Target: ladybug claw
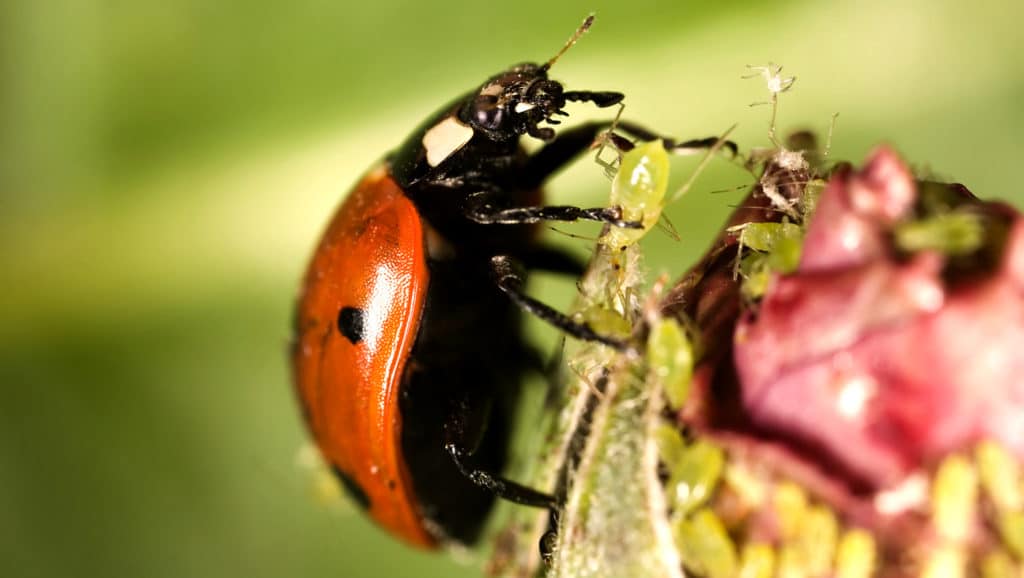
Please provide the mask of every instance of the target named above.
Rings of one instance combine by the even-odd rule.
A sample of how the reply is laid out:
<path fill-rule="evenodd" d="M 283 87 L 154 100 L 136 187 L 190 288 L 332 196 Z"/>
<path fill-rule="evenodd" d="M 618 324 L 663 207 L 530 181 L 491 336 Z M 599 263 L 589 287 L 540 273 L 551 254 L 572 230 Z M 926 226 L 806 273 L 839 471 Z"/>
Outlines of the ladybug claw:
<path fill-rule="evenodd" d="M 519 504 L 534 507 L 553 509 L 557 507 L 556 499 L 550 495 L 511 481 L 482 470 L 474 468 L 467 464 L 467 460 L 471 458 L 467 451 L 455 443 L 446 443 L 445 448 L 446 452 L 451 456 L 455 464 L 462 474 L 473 483 L 501 498 Z"/>

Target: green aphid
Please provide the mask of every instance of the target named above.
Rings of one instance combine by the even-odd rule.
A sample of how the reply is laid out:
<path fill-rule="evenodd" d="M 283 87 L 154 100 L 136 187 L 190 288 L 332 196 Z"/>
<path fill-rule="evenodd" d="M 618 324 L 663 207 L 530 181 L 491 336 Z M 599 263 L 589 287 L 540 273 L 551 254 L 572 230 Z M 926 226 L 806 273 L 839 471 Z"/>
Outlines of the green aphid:
<path fill-rule="evenodd" d="M 959 546 L 946 545 L 929 550 L 920 575 L 921 578 L 964 578 L 966 572 L 967 558 L 963 548 Z"/>
<path fill-rule="evenodd" d="M 802 231 L 794 225 L 785 223 L 788 230 L 784 236 L 779 237 L 773 249 L 768 255 L 768 266 L 772 271 L 783 274 L 795 271 L 798 267 L 802 250 Z M 795 234 L 793 229 L 796 229 Z"/>
<path fill-rule="evenodd" d="M 669 465 L 670 474 L 666 489 L 670 503 L 677 514 L 684 514 L 690 512 L 706 503 L 719 483 L 725 463 L 724 451 L 706 441 L 699 440 L 683 449 L 674 464 Z"/>
<path fill-rule="evenodd" d="M 962 456 L 954 454 L 945 458 L 940 465 L 934 477 L 932 495 L 932 522 L 939 536 L 953 543 L 962 543 L 966 541 L 975 515 L 978 487 L 977 475 L 972 463 Z"/>
<path fill-rule="evenodd" d="M 593 305 L 582 310 L 579 313 L 590 327 L 597 332 L 603 335 L 624 338 L 628 337 L 632 333 L 633 327 L 632 323 L 621 314 L 606 306 L 598 305 Z"/>
<path fill-rule="evenodd" d="M 654 434 L 655 442 L 657 446 L 660 459 L 671 472 L 683 459 L 684 454 L 686 450 L 686 445 L 681 433 L 675 428 L 666 423 L 661 423 L 655 429 Z"/>
<path fill-rule="evenodd" d="M 772 578 L 775 564 L 775 551 L 770 545 L 761 543 L 748 543 L 742 548 L 740 567 L 738 574 L 738 578 Z"/>
<path fill-rule="evenodd" d="M 984 242 L 984 225 L 979 216 L 971 213 L 954 211 L 930 216 L 920 220 L 904 222 L 896 226 L 894 235 L 897 246 L 905 252 L 912 253 L 928 250 L 934 250 L 949 256 L 958 256 L 971 254 L 980 248 Z"/>
<path fill-rule="evenodd" d="M 798 225 L 788 222 L 780 223 L 749 223 L 730 229 L 739 232 L 738 241 L 741 249 L 751 249 L 737 262 L 736 272 L 744 279 L 742 289 L 745 297 L 749 299 L 759 299 L 766 290 L 771 274 L 776 273 L 784 274 L 792 272 L 797 268 L 802 250 L 803 231 Z"/>
<path fill-rule="evenodd" d="M 1004 512 L 997 515 L 997 523 L 1003 543 L 1018 559 L 1024 560 L 1024 512 Z"/>
<path fill-rule="evenodd" d="M 808 499 L 806 493 L 797 485 L 791 482 L 782 482 L 776 487 L 773 498 L 773 503 L 778 520 L 782 538 L 787 541 L 795 539 L 801 529 L 804 517 L 808 509 Z"/>
<path fill-rule="evenodd" d="M 859 529 L 855 529 L 845 532 L 842 536 L 837 547 L 835 565 L 835 578 L 870 578 L 873 574 L 876 562 L 876 545 L 873 537 L 869 532 Z"/>
<path fill-rule="evenodd" d="M 816 210 L 818 201 L 821 193 L 827 184 L 827 181 L 822 179 L 811 179 L 804 188 L 800 203 L 802 209 L 804 222 L 808 221 L 809 217 L 813 215 Z"/>
<path fill-rule="evenodd" d="M 779 552 L 778 576 L 791 578 L 825 576 L 832 570 L 838 541 L 839 525 L 833 513 L 825 507 L 807 505 L 806 495 L 794 485 L 788 483 L 781 486 L 776 494 L 776 507 L 784 541 Z"/>
<path fill-rule="evenodd" d="M 1017 578 L 1019 574 L 1014 566 L 1013 562 L 1005 552 L 998 551 L 987 554 L 983 559 L 981 565 L 981 578 Z"/>
<path fill-rule="evenodd" d="M 765 505 L 770 490 L 763 481 L 755 473 L 736 464 L 731 464 L 726 469 L 724 475 L 724 482 L 732 492 L 738 495 L 744 504 L 751 508 L 758 509 Z"/>
<path fill-rule="evenodd" d="M 669 167 L 669 158 L 661 141 L 656 141 L 640 144 L 622 156 L 618 172 L 613 182 L 610 204 L 621 207 L 623 221 L 637 221 L 643 224 L 643 229 L 633 229 L 621 227 L 611 227 L 601 238 L 599 242 L 610 249 L 617 250 L 635 243 L 647 233 L 657 222 L 660 217 L 668 185 Z"/>
<path fill-rule="evenodd" d="M 743 297 L 749 301 L 760 299 L 767 291 L 772 272 L 768 263 L 768 254 L 753 252 L 744 257 L 740 262 L 737 272 L 742 279 L 741 289 Z"/>
<path fill-rule="evenodd" d="M 1020 511 L 1024 502 L 1022 498 L 1020 468 L 1015 457 L 996 443 L 989 441 L 984 441 L 976 448 L 975 458 L 982 485 L 988 497 L 999 511 Z"/>
<path fill-rule="evenodd" d="M 779 548 L 778 555 L 778 565 L 776 573 L 776 578 L 813 578 L 807 571 L 799 548 L 792 544 L 784 544 Z"/>
<path fill-rule="evenodd" d="M 742 247 L 746 247 L 761 252 L 772 252 L 778 249 L 781 243 L 788 241 L 795 241 L 798 248 L 803 236 L 803 232 L 800 226 L 789 222 L 761 222 L 757 223 L 753 222 L 738 226 L 740 233 L 738 239 Z"/>
<path fill-rule="evenodd" d="M 803 518 L 799 532 L 794 541 L 805 571 L 811 576 L 824 576 L 832 568 L 838 539 L 839 525 L 833 513 L 828 509 L 822 506 L 814 506 L 809 508 Z"/>
<path fill-rule="evenodd" d="M 676 521 L 673 528 L 676 544 L 680 552 L 685 567 L 692 572 L 708 578 L 735 578 L 738 566 L 736 550 L 720 519 L 710 509 L 701 509 L 689 518 L 681 518 Z"/>
<path fill-rule="evenodd" d="M 661 319 L 651 327 L 647 343 L 647 360 L 654 378 L 663 390 L 670 409 L 674 411 L 682 407 L 688 395 L 693 370 L 694 358 L 693 347 L 684 330 L 674 319 Z"/>

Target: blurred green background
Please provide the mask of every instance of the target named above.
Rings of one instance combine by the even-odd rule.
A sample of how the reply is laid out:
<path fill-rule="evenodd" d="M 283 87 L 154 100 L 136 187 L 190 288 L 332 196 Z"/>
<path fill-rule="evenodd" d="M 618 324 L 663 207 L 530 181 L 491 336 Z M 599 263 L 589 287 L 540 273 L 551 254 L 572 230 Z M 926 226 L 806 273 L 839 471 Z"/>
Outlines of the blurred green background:
<path fill-rule="evenodd" d="M 1019 2 L 615 2 L 399 2 L 138 0 L 130 2 L 8 0 L 0 5 L 0 268 L 4 282 L 0 305 L 0 576 L 96 576 L 333 576 L 472 576 L 475 566 L 401 547 L 352 511 L 326 507 L 314 499 L 308 472 L 295 465 L 304 434 L 293 403 L 284 353 L 296 283 L 323 224 L 353 180 L 435 107 L 501 68 L 522 60 L 547 60 L 591 9 L 599 14 L 594 30 L 555 67 L 554 76 L 573 87 L 627 92 L 627 116 L 674 135 L 692 137 L 716 134 L 738 121 L 734 138 L 745 147 L 766 144 L 767 108 L 747 106 L 765 98 L 762 81 L 741 79 L 747 64 L 781 63 L 799 79 L 781 103 L 779 128 L 827 130 L 831 113 L 839 111 L 832 156 L 859 161 L 876 142 L 890 141 L 920 170 L 963 182 L 982 196 L 1024 200 L 1018 183 L 1024 114 L 1024 49 Z M 750 184 L 749 174 L 718 162 L 670 212 L 682 240 L 655 233 L 649 245 L 652 269 L 679 273 L 697 255 L 739 194 L 712 191 Z M 583 161 L 549 188 L 554 201 L 601 204 L 608 186 L 592 163 Z M 572 282 L 540 279 L 531 289 L 563 307 L 571 298 Z M 593 226 L 564 226 L 579 234 L 594 234 Z M 677 181 L 694 162 L 680 161 Z"/>

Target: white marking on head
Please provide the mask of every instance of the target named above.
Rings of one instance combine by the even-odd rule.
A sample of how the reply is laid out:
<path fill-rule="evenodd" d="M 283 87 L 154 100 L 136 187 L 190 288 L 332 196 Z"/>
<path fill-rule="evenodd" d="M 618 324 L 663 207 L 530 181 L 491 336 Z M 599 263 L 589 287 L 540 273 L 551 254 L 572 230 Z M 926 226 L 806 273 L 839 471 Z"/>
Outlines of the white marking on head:
<path fill-rule="evenodd" d="M 454 116 L 448 116 L 425 132 L 421 142 L 426 152 L 426 158 L 429 165 L 434 168 L 464 146 L 472 137 L 474 132 L 471 127 L 458 121 Z"/>
<path fill-rule="evenodd" d="M 499 96 L 504 92 L 504 87 L 499 83 L 495 82 L 490 84 L 486 86 L 481 89 L 479 94 L 482 96 Z"/>
<path fill-rule="evenodd" d="M 531 103 L 520 102 L 515 105 L 514 112 L 517 113 L 522 113 L 530 110 L 536 107 L 536 105 Z"/>

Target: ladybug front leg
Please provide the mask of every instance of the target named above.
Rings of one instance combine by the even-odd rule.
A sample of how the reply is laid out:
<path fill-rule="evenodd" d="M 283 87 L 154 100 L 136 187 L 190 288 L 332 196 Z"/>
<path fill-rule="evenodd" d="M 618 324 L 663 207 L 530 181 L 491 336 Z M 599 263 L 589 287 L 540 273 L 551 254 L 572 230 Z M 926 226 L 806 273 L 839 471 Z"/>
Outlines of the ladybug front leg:
<path fill-rule="evenodd" d="M 567 91 L 562 94 L 566 101 L 577 102 L 591 102 L 600 108 L 604 108 L 618 104 L 624 99 L 625 95 L 619 92 L 603 91 L 591 91 Z"/>
<path fill-rule="evenodd" d="M 626 221 L 621 218 L 621 208 L 615 207 L 583 208 L 572 206 L 541 206 L 502 208 L 495 207 L 488 201 L 493 197 L 498 197 L 497 193 L 479 192 L 469 196 L 466 203 L 465 216 L 478 224 L 495 224 L 514 225 L 531 224 L 543 221 L 570 221 L 587 220 L 601 222 L 624 228 L 643 228 L 643 223 L 636 221 Z"/>
<path fill-rule="evenodd" d="M 524 191 L 538 188 L 555 173 L 581 154 L 592 147 L 599 135 L 610 128 L 627 133 L 641 141 L 650 142 L 660 139 L 669 152 L 682 152 L 698 149 L 709 149 L 719 141 L 718 136 L 679 142 L 675 139 L 661 135 L 642 126 L 628 121 L 593 121 L 567 129 L 559 133 L 557 137 L 530 157 L 525 172 Z M 723 146 L 729 149 L 734 156 L 739 149 L 733 141 L 726 141 Z M 616 139 L 617 143 L 626 139 Z"/>
<path fill-rule="evenodd" d="M 525 294 L 523 290 L 524 280 L 523 275 L 518 272 L 512 258 L 506 255 L 498 255 L 491 258 L 491 267 L 492 277 L 497 286 L 523 310 L 549 323 L 567 334 L 582 340 L 602 343 L 619 350 L 626 349 L 626 343 L 619 339 L 598 333 L 586 323 L 577 321 L 547 305 Z"/>
<path fill-rule="evenodd" d="M 661 140 L 666 150 L 673 153 L 682 154 L 692 151 L 712 148 L 719 142 L 720 137 L 713 136 L 704 138 L 694 139 L 679 142 L 672 138 L 658 134 L 640 125 L 627 121 L 620 121 L 615 125 L 615 129 L 623 131 L 635 137 L 641 141 L 650 142 L 657 140 Z M 722 147 L 729 150 L 731 155 L 735 156 L 738 152 L 738 145 L 730 140 L 724 140 Z"/>

